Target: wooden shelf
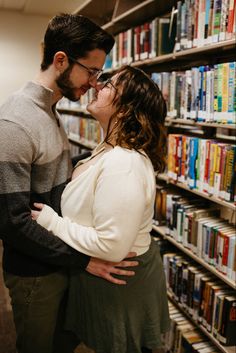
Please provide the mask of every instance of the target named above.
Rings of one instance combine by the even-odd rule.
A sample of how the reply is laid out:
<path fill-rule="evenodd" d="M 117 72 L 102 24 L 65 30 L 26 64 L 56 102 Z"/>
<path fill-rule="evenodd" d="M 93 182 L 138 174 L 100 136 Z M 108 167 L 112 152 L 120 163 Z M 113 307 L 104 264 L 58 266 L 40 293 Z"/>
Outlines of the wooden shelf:
<path fill-rule="evenodd" d="M 145 21 L 152 20 L 154 16 L 159 16 L 171 11 L 172 6 L 176 5 L 177 1 L 175 0 L 169 0 L 162 2 L 154 0 L 99 0 L 99 4 L 97 0 L 87 0 L 81 5 L 76 9 L 74 13 L 80 14 L 86 16 L 106 30 L 114 35 L 131 27 L 142 24 Z"/>
<path fill-rule="evenodd" d="M 81 115 L 90 116 L 92 118 L 89 113 L 86 109 L 87 108 L 80 107 L 82 108 L 66 108 L 60 107 L 56 109 L 58 110 L 57 111 L 62 114 L 69 114 L 78 116 Z"/>
<path fill-rule="evenodd" d="M 75 14 L 79 14 L 89 18 L 100 26 L 102 26 L 106 23 L 110 21 L 112 17 L 114 8 L 116 3 L 116 0 L 99 0 L 99 5 L 97 0 L 84 0 L 82 4 L 78 6 L 78 7 L 74 12 Z"/>
<path fill-rule="evenodd" d="M 203 65 L 208 63 L 212 60 L 213 63 L 216 59 L 215 53 L 217 56 L 217 62 L 220 62 L 220 55 L 230 55 L 232 61 L 232 56 L 235 50 L 235 38 L 230 40 L 224 41 L 197 48 L 193 48 L 163 55 L 156 57 L 143 60 L 135 61 L 130 64 L 131 66 L 144 68 L 150 71 L 154 66 L 156 71 L 163 71 L 164 67 L 167 70 L 171 62 L 172 67 L 170 71 L 179 70 L 180 64 L 182 69 L 186 69 L 190 67 Z M 108 69 L 112 72 L 115 72 L 116 68 L 112 69 Z M 225 58 L 224 57 L 223 62 L 231 59 Z"/>
<path fill-rule="evenodd" d="M 236 143 L 236 138 L 235 136 L 222 134 L 217 133 L 216 135 L 216 139 L 220 139 L 229 141 L 233 143 Z"/>
<path fill-rule="evenodd" d="M 171 11 L 172 6 L 176 5 L 176 0 L 170 0 L 162 2 L 154 0 L 136 1 L 136 5 L 132 6 L 132 0 L 126 1 L 122 0 L 124 1 L 120 1 L 121 5 L 123 5 L 123 12 L 117 13 L 117 15 L 111 19 L 111 21 L 105 24 L 104 24 L 103 28 L 114 35 L 118 33 L 141 24 L 145 21 L 152 20 L 155 16 L 160 16 L 166 13 Z M 125 3 L 127 8 L 125 10 Z"/>
<path fill-rule="evenodd" d="M 185 310 L 182 307 L 179 303 L 175 301 L 171 292 L 168 289 L 167 295 L 168 293 L 168 297 L 173 304 L 198 328 L 211 340 L 211 342 L 215 344 L 215 346 L 221 350 L 221 352 L 226 353 L 235 353 L 235 346 L 230 346 L 232 347 L 221 345 L 219 341 L 209 332 L 206 329 L 206 328 L 194 320 L 190 314 Z"/>
<path fill-rule="evenodd" d="M 220 205 L 228 208 L 234 211 L 235 212 L 236 210 L 236 205 L 235 207 L 234 203 L 228 202 L 219 198 L 207 194 L 196 189 L 191 189 L 183 183 L 181 183 L 177 181 L 175 181 L 170 178 L 165 174 L 160 174 L 156 177 L 160 180 L 166 181 L 166 182 L 176 186 L 180 188 L 195 194 L 199 196 L 209 200 Z"/>
<path fill-rule="evenodd" d="M 221 62 L 220 57 L 222 55 L 227 55 L 222 61 L 232 60 L 232 55 L 234 55 L 235 47 L 236 42 L 235 39 L 210 44 L 206 47 L 193 48 L 167 54 L 152 58 L 144 59 L 146 60 L 133 61 L 130 65 L 134 67 L 139 67 L 152 72 L 154 67 L 156 71 L 161 72 L 164 70 L 168 71 L 171 63 L 171 71 L 179 70 L 180 66 L 184 70 L 191 67 L 196 66 L 205 65 L 210 62 Z M 105 73 L 110 74 L 115 73 L 118 68 L 110 68 L 105 70 Z M 197 123 L 204 125 L 208 123 Z M 231 59 L 226 57 L 230 55 Z M 233 125 L 227 124 L 231 126 Z"/>
<path fill-rule="evenodd" d="M 185 125 L 201 127 L 212 128 L 218 128 L 231 129 L 235 130 L 236 128 L 236 124 L 229 124 L 206 122 L 196 122 L 190 119 L 173 118 L 167 117 L 165 120 L 165 122 L 171 125 L 172 124 L 181 124 Z"/>
<path fill-rule="evenodd" d="M 214 267 L 206 262 L 191 251 L 183 246 L 182 243 L 178 243 L 175 239 L 170 236 L 166 234 L 167 227 L 165 226 L 157 226 L 153 223 L 153 230 L 154 230 L 160 234 L 163 238 L 167 240 L 180 250 L 190 257 L 209 271 L 219 278 L 225 283 L 234 289 L 236 289 L 236 285 L 234 281 L 230 279 L 225 275 L 221 273 Z"/>

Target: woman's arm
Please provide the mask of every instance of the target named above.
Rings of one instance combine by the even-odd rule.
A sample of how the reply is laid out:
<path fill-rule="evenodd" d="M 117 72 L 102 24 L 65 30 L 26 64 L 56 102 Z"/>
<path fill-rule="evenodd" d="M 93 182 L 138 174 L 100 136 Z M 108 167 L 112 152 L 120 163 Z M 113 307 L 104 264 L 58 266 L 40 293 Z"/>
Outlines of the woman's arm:
<path fill-rule="evenodd" d="M 145 189 L 141 178 L 131 170 L 118 173 L 104 175 L 100 176 L 97 183 L 93 210 L 94 218 L 94 227 L 89 227 L 83 226 L 71 221 L 67 216 L 63 218 L 57 215 L 50 207 L 45 205 L 37 220 L 38 223 L 52 232 L 69 245 L 75 249 L 88 255 L 101 258 L 108 261 L 121 261 L 129 252 L 137 236 L 141 220 L 142 220 L 146 202 L 145 197 Z"/>

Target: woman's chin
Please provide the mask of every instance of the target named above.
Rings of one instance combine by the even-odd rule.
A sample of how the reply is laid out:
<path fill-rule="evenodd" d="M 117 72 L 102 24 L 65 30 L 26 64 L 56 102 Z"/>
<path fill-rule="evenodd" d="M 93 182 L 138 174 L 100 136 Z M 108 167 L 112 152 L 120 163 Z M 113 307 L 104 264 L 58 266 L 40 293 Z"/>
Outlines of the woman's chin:
<path fill-rule="evenodd" d="M 87 104 L 86 109 L 89 113 L 91 113 L 90 106 L 91 106 L 91 102 Z"/>
<path fill-rule="evenodd" d="M 88 104 L 86 108 L 87 112 L 92 116 L 95 117 L 94 114 L 94 109 L 93 111 L 91 104 L 92 106 L 92 102 L 88 103 Z"/>

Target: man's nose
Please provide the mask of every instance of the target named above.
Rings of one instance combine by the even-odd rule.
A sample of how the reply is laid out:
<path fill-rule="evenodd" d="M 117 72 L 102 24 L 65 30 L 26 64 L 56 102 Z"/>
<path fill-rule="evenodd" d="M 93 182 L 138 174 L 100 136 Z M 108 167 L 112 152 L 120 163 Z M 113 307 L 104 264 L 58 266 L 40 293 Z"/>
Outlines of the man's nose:
<path fill-rule="evenodd" d="M 96 76 L 91 78 L 90 77 L 89 82 L 90 86 L 97 90 L 98 90 L 97 87 L 98 83 L 99 84 Z"/>
<path fill-rule="evenodd" d="M 98 92 L 99 91 L 103 88 L 103 83 L 99 81 L 96 80 L 96 82 L 92 82 L 90 85 Z"/>

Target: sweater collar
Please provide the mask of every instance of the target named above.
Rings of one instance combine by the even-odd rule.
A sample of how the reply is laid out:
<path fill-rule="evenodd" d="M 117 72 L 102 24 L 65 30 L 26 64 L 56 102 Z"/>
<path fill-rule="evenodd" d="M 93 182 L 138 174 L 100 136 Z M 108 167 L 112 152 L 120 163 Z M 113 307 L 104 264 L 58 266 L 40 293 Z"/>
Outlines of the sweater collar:
<path fill-rule="evenodd" d="M 44 109 L 48 109 L 50 110 L 52 109 L 53 99 L 53 91 L 50 89 L 35 82 L 29 80 L 23 88 L 24 93 L 30 97 L 37 105 Z"/>

